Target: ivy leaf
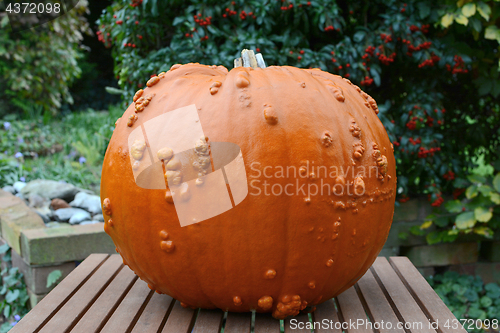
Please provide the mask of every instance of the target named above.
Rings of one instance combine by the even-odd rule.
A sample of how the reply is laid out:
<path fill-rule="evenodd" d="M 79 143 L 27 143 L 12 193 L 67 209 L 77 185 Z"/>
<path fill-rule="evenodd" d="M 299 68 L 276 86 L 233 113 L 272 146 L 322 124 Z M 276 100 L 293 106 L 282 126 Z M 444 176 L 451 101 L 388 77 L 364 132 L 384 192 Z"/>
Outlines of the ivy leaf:
<path fill-rule="evenodd" d="M 361 42 L 366 35 L 366 32 L 364 31 L 359 31 L 354 34 L 353 39 L 356 42 Z"/>
<path fill-rule="evenodd" d="M 496 191 L 499 192 L 500 192 L 500 173 L 499 173 L 494 177 L 493 181 L 493 185 Z"/>
<path fill-rule="evenodd" d="M 476 7 L 475 3 L 466 3 L 462 8 L 462 14 L 466 17 L 468 18 L 472 16 L 476 13 Z"/>
<path fill-rule="evenodd" d="M 20 293 L 19 289 L 15 289 L 6 293 L 5 299 L 8 303 L 12 303 L 18 298 Z"/>
<path fill-rule="evenodd" d="M 485 289 L 487 292 L 487 296 L 493 299 L 497 299 L 500 298 L 500 287 L 498 284 L 492 283 L 488 283 L 490 284 L 485 285 Z"/>
<path fill-rule="evenodd" d="M 449 14 L 444 15 L 441 19 L 441 25 L 445 28 L 449 27 L 453 22 L 453 15 Z"/>
<path fill-rule="evenodd" d="M 482 17 L 488 22 L 491 14 L 491 9 L 488 5 L 483 2 L 478 2 L 477 5 L 477 10 Z"/>
<path fill-rule="evenodd" d="M 426 235 L 426 240 L 429 245 L 435 244 L 441 242 L 443 234 L 440 232 L 434 231 Z"/>
<path fill-rule="evenodd" d="M 487 222 L 492 218 L 493 214 L 487 209 L 483 207 L 477 207 L 474 211 L 474 216 L 477 221 L 482 222 Z"/>
<path fill-rule="evenodd" d="M 463 205 L 462 204 L 459 200 L 453 200 L 446 202 L 445 207 L 449 212 L 454 213 L 458 213 L 462 212 Z"/>
<path fill-rule="evenodd" d="M 475 225 L 476 221 L 475 217 L 474 216 L 474 212 L 466 212 L 456 216 L 455 223 L 458 229 L 467 229 L 471 228 Z"/>
<path fill-rule="evenodd" d="M 490 297 L 486 296 L 482 296 L 484 297 L 481 297 L 480 302 L 482 306 L 486 308 L 492 305 L 493 301 Z"/>
<path fill-rule="evenodd" d="M 455 21 L 458 23 L 463 25 L 466 26 L 468 25 L 468 18 L 466 16 L 462 15 L 459 15 L 455 17 Z"/>
<path fill-rule="evenodd" d="M 61 270 L 54 270 L 48 275 L 47 279 L 47 283 L 46 287 L 49 288 L 54 284 L 61 278 L 62 274 Z"/>

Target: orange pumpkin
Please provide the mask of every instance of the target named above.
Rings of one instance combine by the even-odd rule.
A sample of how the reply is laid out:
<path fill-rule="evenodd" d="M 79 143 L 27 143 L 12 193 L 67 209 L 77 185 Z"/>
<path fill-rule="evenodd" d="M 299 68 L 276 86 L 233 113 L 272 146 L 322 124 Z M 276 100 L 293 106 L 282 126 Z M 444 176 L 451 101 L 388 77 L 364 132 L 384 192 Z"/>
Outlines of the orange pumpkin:
<path fill-rule="evenodd" d="M 155 291 L 169 295 L 182 302 L 183 306 L 220 309 L 239 312 L 247 311 L 270 312 L 277 318 L 296 315 L 307 306 L 311 307 L 339 294 L 354 284 L 372 264 L 385 242 L 392 222 L 396 185 L 395 162 L 392 145 L 380 120 L 376 102 L 348 80 L 316 69 L 272 66 L 266 68 L 238 67 L 228 71 L 225 67 L 187 64 L 174 66 L 167 72 L 151 78 L 144 90 L 139 90 L 122 118 L 118 120 L 105 157 L 102 172 L 101 195 L 106 223 L 105 230 L 112 238 L 125 263 Z"/>

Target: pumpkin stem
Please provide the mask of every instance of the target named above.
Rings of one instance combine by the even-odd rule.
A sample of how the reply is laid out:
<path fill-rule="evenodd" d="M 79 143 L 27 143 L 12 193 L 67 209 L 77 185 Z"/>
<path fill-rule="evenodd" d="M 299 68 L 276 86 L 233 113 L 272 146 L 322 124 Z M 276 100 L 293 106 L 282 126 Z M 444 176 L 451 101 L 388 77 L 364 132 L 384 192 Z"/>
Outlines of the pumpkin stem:
<path fill-rule="evenodd" d="M 243 66 L 243 67 L 262 68 L 266 68 L 266 65 L 264 61 L 263 57 L 261 53 L 255 54 L 253 50 L 244 49 L 241 53 L 241 57 L 234 60 L 234 66 L 235 68 Z"/>

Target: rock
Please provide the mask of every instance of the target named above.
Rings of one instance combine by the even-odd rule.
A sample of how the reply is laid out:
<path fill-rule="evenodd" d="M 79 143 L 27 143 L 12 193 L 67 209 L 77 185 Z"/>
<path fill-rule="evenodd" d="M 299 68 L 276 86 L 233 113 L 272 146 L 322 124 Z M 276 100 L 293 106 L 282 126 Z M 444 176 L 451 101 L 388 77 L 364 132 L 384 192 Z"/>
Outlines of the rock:
<path fill-rule="evenodd" d="M 14 189 L 18 192 L 22 192 L 21 191 L 27 184 L 24 182 L 16 181 L 13 185 Z"/>
<path fill-rule="evenodd" d="M 53 221 L 49 221 L 51 222 L 45 223 L 46 227 L 51 228 L 55 228 L 69 226 L 67 223 L 61 223 Z"/>
<path fill-rule="evenodd" d="M 101 203 L 100 200 L 99 196 L 93 195 L 84 192 L 80 192 L 76 194 L 75 198 L 72 202 L 71 201 L 69 206 L 82 208 L 88 211 L 93 214 L 97 214 L 102 213 Z"/>
<path fill-rule="evenodd" d="M 105 221 L 104 218 L 103 214 L 98 214 L 93 216 L 93 220 L 101 222 L 104 222 Z"/>
<path fill-rule="evenodd" d="M 37 194 L 41 196 L 49 199 L 60 198 L 69 201 L 73 200 L 75 195 L 79 191 L 77 187 L 67 183 L 61 183 L 56 181 L 50 180 L 35 180 L 26 184 L 20 191 L 23 196 L 27 197 L 31 194 Z"/>
<path fill-rule="evenodd" d="M 57 210 L 63 208 L 70 208 L 70 206 L 65 200 L 58 198 L 53 198 L 50 205 L 51 206 L 53 210 Z"/>
<path fill-rule="evenodd" d="M 17 191 L 16 191 L 14 187 L 9 185 L 10 186 L 6 186 L 2 188 L 2 190 L 8 192 L 12 194 L 16 194 Z"/>
<path fill-rule="evenodd" d="M 46 204 L 46 200 L 41 196 L 35 193 L 31 194 L 30 194 L 28 198 L 29 203 L 29 207 L 39 208 L 45 206 Z"/>
<path fill-rule="evenodd" d="M 89 212 L 81 210 L 83 211 L 79 212 L 78 212 L 71 216 L 70 220 L 69 218 L 69 223 L 72 224 L 78 224 L 84 221 L 90 220 L 91 216 Z"/>
<path fill-rule="evenodd" d="M 66 222 L 69 221 L 72 216 L 78 213 L 87 214 L 89 214 L 88 215 L 90 219 L 90 215 L 87 211 L 77 208 L 63 208 L 56 210 L 54 213 L 54 215 L 58 221 Z"/>
<path fill-rule="evenodd" d="M 92 220 L 86 220 L 88 221 L 84 221 L 79 224 L 79 225 L 94 224 L 98 223 L 102 223 L 103 222 Z"/>
<path fill-rule="evenodd" d="M 50 222 L 50 220 L 48 216 L 42 213 L 37 210 L 32 208 L 33 210 L 34 211 L 41 217 L 44 223 L 46 223 Z"/>

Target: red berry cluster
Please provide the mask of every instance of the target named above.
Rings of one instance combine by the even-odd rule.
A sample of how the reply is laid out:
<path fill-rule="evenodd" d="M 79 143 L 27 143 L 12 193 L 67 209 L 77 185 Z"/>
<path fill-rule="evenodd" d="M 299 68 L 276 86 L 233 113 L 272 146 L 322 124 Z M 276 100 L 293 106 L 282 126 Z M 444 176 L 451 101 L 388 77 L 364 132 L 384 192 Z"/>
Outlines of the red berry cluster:
<path fill-rule="evenodd" d="M 378 58 L 384 65 L 388 65 L 393 62 L 394 62 L 394 57 L 395 59 L 396 54 L 394 51 L 391 55 L 387 56 L 383 55 L 385 54 L 380 54 Z"/>
<path fill-rule="evenodd" d="M 451 170 L 449 171 L 443 175 L 443 177 L 445 180 L 449 180 L 450 181 L 455 179 L 455 174 Z"/>
<path fill-rule="evenodd" d="M 423 26 L 422 24 L 421 31 L 423 34 L 427 34 L 429 31 L 430 24 L 424 24 Z"/>
<path fill-rule="evenodd" d="M 123 46 L 125 47 L 129 47 L 136 48 L 136 44 L 128 43 L 124 43 Z"/>
<path fill-rule="evenodd" d="M 335 29 L 332 25 L 328 25 L 330 26 L 326 26 L 324 29 L 324 31 L 333 31 L 335 30 L 340 31 L 340 28 Z"/>
<path fill-rule="evenodd" d="M 392 35 L 383 33 L 382 34 L 381 32 L 380 37 L 382 41 L 383 39 L 384 43 L 388 43 L 392 41 L 393 39 L 392 40 Z"/>
<path fill-rule="evenodd" d="M 406 10 L 407 5 L 405 2 L 403 5 L 403 9 L 402 7 L 400 11 L 402 12 L 400 13 L 404 13 Z"/>
<path fill-rule="evenodd" d="M 416 145 L 421 143 L 421 138 L 417 138 L 416 140 L 411 137 L 409 139 L 410 144 L 411 143 L 413 144 L 411 145 Z"/>
<path fill-rule="evenodd" d="M 419 27 L 415 25 L 411 25 L 410 27 L 410 31 L 413 33 L 420 30 L 420 29 Z"/>
<path fill-rule="evenodd" d="M 123 21 L 124 20 L 118 20 L 117 19 L 116 24 L 121 25 L 122 25 Z"/>
<path fill-rule="evenodd" d="M 462 73 L 466 73 L 469 71 L 465 68 L 465 64 L 461 56 L 455 55 L 454 58 L 454 64 L 453 68 L 448 64 L 446 65 L 447 69 L 447 70 L 452 72 L 452 74 Z"/>
<path fill-rule="evenodd" d="M 458 188 L 453 191 L 453 197 L 455 200 L 459 198 L 466 190 L 465 188 Z"/>
<path fill-rule="evenodd" d="M 288 10 L 293 9 L 293 4 L 290 3 L 288 6 L 282 6 L 279 8 L 283 11 L 284 11 Z"/>
<path fill-rule="evenodd" d="M 429 156 L 434 156 L 434 154 L 436 151 L 440 151 L 441 149 L 440 147 L 436 147 L 428 149 L 423 148 L 425 147 L 421 147 L 419 148 L 418 157 L 421 158 L 425 158 Z"/>
<path fill-rule="evenodd" d="M 431 206 L 436 207 L 442 206 L 441 205 L 444 201 L 444 199 L 442 197 L 440 192 L 436 194 L 437 198 L 434 202 L 431 203 Z"/>
<path fill-rule="evenodd" d="M 440 58 L 434 54 L 433 53 L 430 59 L 427 59 L 425 60 L 417 66 L 420 68 L 422 68 L 427 66 L 432 67 L 436 64 L 435 63 L 439 62 Z"/>
<path fill-rule="evenodd" d="M 359 83 L 363 86 L 368 86 L 372 84 L 374 80 L 368 76 L 365 76 L 364 80 L 363 80 Z"/>
<path fill-rule="evenodd" d="M 411 130 L 415 130 L 416 128 L 416 124 L 417 124 L 415 120 L 410 120 L 406 125 L 407 128 Z"/>
<path fill-rule="evenodd" d="M 399 202 L 404 203 L 408 201 L 409 199 L 410 201 L 410 197 L 406 195 L 402 195 L 398 200 Z"/>
<path fill-rule="evenodd" d="M 131 7 L 136 7 L 142 4 L 143 0 L 132 0 L 132 2 L 130 4 Z"/>
<path fill-rule="evenodd" d="M 205 18 L 201 18 L 201 14 L 199 12 L 198 14 L 193 16 L 195 23 L 199 24 L 201 26 L 206 26 L 211 25 L 211 21 L 212 17 L 210 16 Z"/>

